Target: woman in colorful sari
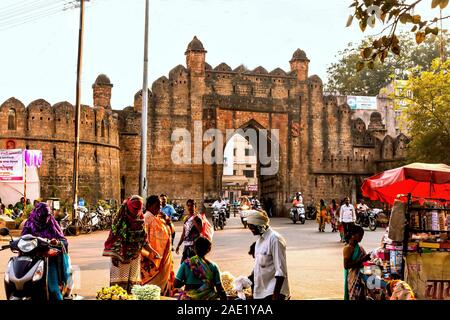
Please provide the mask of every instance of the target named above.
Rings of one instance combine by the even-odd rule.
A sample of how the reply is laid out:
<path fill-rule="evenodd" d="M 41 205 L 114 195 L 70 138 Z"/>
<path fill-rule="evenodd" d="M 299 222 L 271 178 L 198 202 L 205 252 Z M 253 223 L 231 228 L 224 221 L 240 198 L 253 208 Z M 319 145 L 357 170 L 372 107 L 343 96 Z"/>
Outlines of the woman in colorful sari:
<path fill-rule="evenodd" d="M 337 204 L 335 199 L 332 199 L 332 202 L 329 208 L 329 212 L 331 216 L 331 220 L 332 232 L 337 232 L 338 230 L 339 211 L 338 210 L 339 208 Z"/>
<path fill-rule="evenodd" d="M 110 286 L 118 285 L 131 294 L 132 285 L 141 284 L 141 269 L 140 265 L 141 257 L 141 251 L 146 243 L 146 234 L 144 226 L 144 216 L 142 212 L 143 200 L 140 196 L 134 195 L 126 200 L 115 215 L 114 214 L 109 236 L 105 243 L 103 256 L 111 257 L 110 276 Z"/>
<path fill-rule="evenodd" d="M 171 230 L 165 219 L 166 215 L 160 211 L 161 205 L 159 197 L 154 195 L 147 198 L 146 205 L 146 212 L 144 216 L 148 244 L 151 250 L 147 256 L 145 250 L 141 256 L 141 277 L 142 285 L 152 284 L 161 288 L 161 295 L 166 296 L 170 296 L 172 292 L 174 279 L 172 250 L 171 239 Z"/>
<path fill-rule="evenodd" d="M 204 257 L 211 251 L 211 243 L 207 238 L 200 236 L 195 241 L 194 247 L 196 255 L 183 261 L 177 273 L 174 284 L 175 288 L 179 288 L 184 287 L 179 299 L 182 300 L 216 300 L 220 298 L 222 300 L 227 300 L 226 294 L 222 286 L 219 268 L 215 263 L 209 261 Z"/>
<path fill-rule="evenodd" d="M 363 266 L 363 262 L 370 260 L 370 254 L 366 254 L 365 250 L 359 245 L 364 235 L 364 231 L 362 227 L 356 225 L 352 225 L 346 237 L 347 244 L 344 248 L 343 252 L 344 264 L 344 275 L 345 279 L 344 288 L 344 300 L 364 300 L 364 290 L 360 270 Z"/>
<path fill-rule="evenodd" d="M 325 232 L 325 225 L 327 221 L 328 223 L 329 214 L 328 209 L 323 199 L 320 199 L 320 203 L 317 209 L 316 221 L 318 222 L 319 226 L 319 232 Z"/>
<path fill-rule="evenodd" d="M 189 199 L 186 203 L 188 214 L 185 220 L 183 227 L 183 231 L 176 249 L 176 254 L 179 254 L 179 249 L 182 243 L 184 247 L 182 255 L 181 264 L 187 258 L 193 257 L 195 254 L 193 246 L 195 239 L 200 236 L 200 234 L 202 231 L 202 221 L 197 211 L 195 200 Z"/>
<path fill-rule="evenodd" d="M 70 293 L 70 289 L 68 288 L 71 276 L 70 267 L 70 260 L 67 253 L 68 251 L 68 243 L 59 225 L 54 218 L 49 207 L 46 203 L 41 202 L 33 209 L 22 230 L 22 235 L 26 235 L 28 234 L 50 240 L 50 244 L 61 248 L 61 252 L 57 256 L 49 257 L 48 272 L 48 282 L 49 300 L 63 300 L 63 298 L 66 294 Z"/>

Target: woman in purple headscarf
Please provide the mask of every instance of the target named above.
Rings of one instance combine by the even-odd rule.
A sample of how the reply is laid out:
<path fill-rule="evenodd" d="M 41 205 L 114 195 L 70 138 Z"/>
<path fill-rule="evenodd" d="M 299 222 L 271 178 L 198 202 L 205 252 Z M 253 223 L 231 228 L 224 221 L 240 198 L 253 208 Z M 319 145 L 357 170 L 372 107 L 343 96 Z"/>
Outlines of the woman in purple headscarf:
<path fill-rule="evenodd" d="M 62 252 L 68 253 L 68 243 L 59 225 L 51 213 L 49 206 L 46 203 L 42 202 L 36 205 L 25 224 L 22 231 L 22 235 L 30 234 L 39 237 L 49 239 L 51 244 L 55 246 L 61 246 Z M 51 300 L 63 300 L 63 295 L 68 283 L 70 275 L 70 262 L 67 255 L 59 254 L 54 257 L 49 257 L 48 274 L 48 285 L 49 295 Z"/>

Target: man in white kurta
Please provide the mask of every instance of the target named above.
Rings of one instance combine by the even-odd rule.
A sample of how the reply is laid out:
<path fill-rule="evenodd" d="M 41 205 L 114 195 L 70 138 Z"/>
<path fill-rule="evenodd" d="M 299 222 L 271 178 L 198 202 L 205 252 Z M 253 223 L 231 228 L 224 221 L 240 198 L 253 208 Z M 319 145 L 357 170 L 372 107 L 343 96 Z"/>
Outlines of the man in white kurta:
<path fill-rule="evenodd" d="M 286 241 L 281 235 L 270 227 L 268 215 L 265 211 L 258 211 L 254 210 L 248 216 L 247 220 L 248 226 L 254 235 L 258 236 L 255 247 L 254 283 L 253 296 L 254 299 L 274 300 L 284 300 L 290 297 L 286 257 Z"/>

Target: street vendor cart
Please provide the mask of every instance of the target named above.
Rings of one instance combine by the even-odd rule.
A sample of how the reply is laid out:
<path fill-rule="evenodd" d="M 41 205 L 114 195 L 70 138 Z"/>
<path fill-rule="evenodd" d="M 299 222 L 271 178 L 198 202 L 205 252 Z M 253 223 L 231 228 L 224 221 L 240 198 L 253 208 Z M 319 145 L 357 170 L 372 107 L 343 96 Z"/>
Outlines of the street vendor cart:
<path fill-rule="evenodd" d="M 398 276 L 411 286 L 417 299 L 434 300 L 450 300 L 450 167 L 443 164 L 430 164 L 414 163 L 409 165 L 383 172 L 365 180 L 362 186 L 363 195 L 373 200 L 378 200 L 393 205 L 388 228 L 383 241 L 383 246 L 375 256 L 381 260 L 382 272 L 378 272 L 382 279 L 381 286 L 385 285 L 384 281 Z M 373 266 L 369 264 L 365 268 L 371 269 Z M 367 272 L 370 278 L 371 272 Z"/>

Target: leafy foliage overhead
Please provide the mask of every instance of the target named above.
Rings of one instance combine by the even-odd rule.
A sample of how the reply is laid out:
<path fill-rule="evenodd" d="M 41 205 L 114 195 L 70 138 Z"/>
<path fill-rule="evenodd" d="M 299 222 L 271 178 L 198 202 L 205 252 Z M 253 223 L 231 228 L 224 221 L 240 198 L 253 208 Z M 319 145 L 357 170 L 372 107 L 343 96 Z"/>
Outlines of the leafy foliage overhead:
<path fill-rule="evenodd" d="M 411 25 L 411 32 L 415 34 L 415 40 L 417 44 L 424 42 L 429 35 L 438 35 L 440 30 L 438 23 L 443 20 L 450 18 L 450 16 L 441 16 L 439 11 L 435 10 L 437 15 L 431 20 L 427 20 L 417 13 L 417 6 L 424 1 L 429 1 L 432 9 L 442 9 L 447 7 L 449 0 L 352 0 L 350 8 L 354 8 L 354 13 L 350 15 L 347 22 L 347 26 L 351 25 L 354 19 L 358 21 L 360 29 L 364 32 L 368 26 L 375 27 L 377 20 L 386 26 L 382 31 L 379 37 L 373 39 L 373 42 L 365 46 L 361 50 L 361 58 L 356 65 L 357 71 L 361 70 L 366 66 L 372 70 L 375 66 L 375 62 L 377 59 L 383 63 L 391 52 L 395 55 L 401 54 L 402 47 L 402 43 L 398 37 L 397 32 L 398 24 Z M 383 35 L 386 31 L 388 33 Z"/>
<path fill-rule="evenodd" d="M 346 49 L 339 51 L 337 55 L 338 61 L 332 64 L 328 67 L 327 74 L 328 81 L 326 87 L 326 91 L 345 95 L 362 95 L 375 96 L 392 80 L 393 74 L 398 79 L 405 79 L 407 75 L 406 71 L 411 68 L 418 66 L 427 71 L 431 66 L 432 61 L 440 55 L 440 39 L 435 36 L 428 37 L 421 45 L 417 45 L 413 36 L 407 32 L 403 32 L 398 36 L 403 45 L 403 49 L 398 56 L 391 55 L 386 58 L 385 62 L 375 61 L 374 66 L 372 70 L 364 69 L 358 72 L 354 67 L 360 60 L 360 49 L 373 43 L 373 37 L 368 37 L 364 39 L 361 45 L 356 45 L 350 42 Z M 447 45 L 445 51 L 450 51 L 450 38 L 448 34 L 444 32 L 443 36 Z"/>
<path fill-rule="evenodd" d="M 407 102 L 406 107 L 402 112 L 401 121 L 402 131 L 407 132 L 407 135 L 411 137 L 411 141 L 408 146 L 408 157 L 410 161 L 438 163 L 443 163 L 450 164 L 450 59 L 442 63 L 438 58 L 433 63 L 429 71 L 422 71 L 419 67 L 412 69 L 405 90 L 400 93 L 394 93 L 397 100 L 402 99 Z"/>

